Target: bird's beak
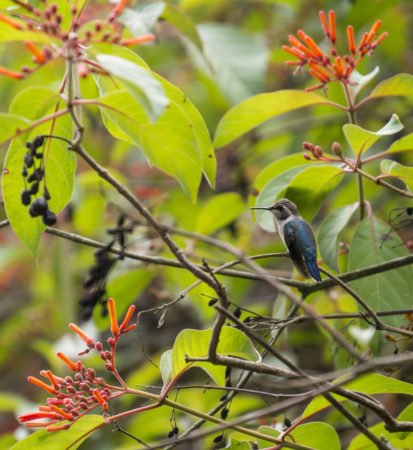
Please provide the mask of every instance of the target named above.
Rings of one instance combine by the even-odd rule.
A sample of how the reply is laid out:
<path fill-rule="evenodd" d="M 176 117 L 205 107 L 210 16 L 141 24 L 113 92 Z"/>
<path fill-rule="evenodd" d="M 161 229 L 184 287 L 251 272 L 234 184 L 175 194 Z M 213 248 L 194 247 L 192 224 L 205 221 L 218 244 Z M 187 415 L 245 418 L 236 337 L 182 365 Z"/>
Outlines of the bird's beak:
<path fill-rule="evenodd" d="M 267 207 L 252 207 L 249 209 L 256 210 L 268 210 L 271 208 Z"/>

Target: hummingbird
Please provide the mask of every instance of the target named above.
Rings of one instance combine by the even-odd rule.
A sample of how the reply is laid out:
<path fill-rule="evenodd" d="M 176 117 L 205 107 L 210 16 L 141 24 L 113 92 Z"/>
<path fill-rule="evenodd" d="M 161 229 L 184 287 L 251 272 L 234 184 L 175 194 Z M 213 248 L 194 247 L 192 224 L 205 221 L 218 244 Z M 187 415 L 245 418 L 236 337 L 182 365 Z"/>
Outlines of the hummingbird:
<path fill-rule="evenodd" d="M 294 264 L 302 275 L 307 278 L 313 278 L 316 282 L 321 282 L 321 278 L 317 262 L 317 248 L 313 232 L 308 223 L 301 217 L 295 204 L 287 199 L 282 199 L 277 201 L 272 205 L 268 207 L 255 207 L 250 209 L 257 209 L 270 211 L 272 215 L 280 236 L 289 253 L 289 255 Z"/>

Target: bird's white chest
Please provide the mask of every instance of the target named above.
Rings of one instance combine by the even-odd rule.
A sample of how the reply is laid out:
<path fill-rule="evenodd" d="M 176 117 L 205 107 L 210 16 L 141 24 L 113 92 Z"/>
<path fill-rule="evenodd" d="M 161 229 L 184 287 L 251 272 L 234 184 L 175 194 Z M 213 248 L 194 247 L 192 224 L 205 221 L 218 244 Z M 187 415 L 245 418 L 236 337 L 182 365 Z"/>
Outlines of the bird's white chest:
<path fill-rule="evenodd" d="M 291 216 L 287 218 L 281 221 L 282 220 L 277 220 L 274 216 L 274 221 L 276 228 L 277 226 L 278 233 L 284 245 L 286 246 L 286 244 L 284 236 L 284 228 L 286 224 L 293 220 L 294 220 L 295 216 Z"/>

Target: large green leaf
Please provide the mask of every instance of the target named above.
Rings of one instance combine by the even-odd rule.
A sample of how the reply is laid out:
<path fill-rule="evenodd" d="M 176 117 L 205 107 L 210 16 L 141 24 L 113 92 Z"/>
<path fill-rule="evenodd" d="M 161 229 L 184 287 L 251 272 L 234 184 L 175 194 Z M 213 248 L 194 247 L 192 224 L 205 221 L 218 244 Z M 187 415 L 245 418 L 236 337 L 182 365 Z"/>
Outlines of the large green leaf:
<path fill-rule="evenodd" d="M 384 175 L 400 179 L 409 189 L 409 190 L 413 190 L 413 167 L 405 166 L 400 164 L 395 161 L 385 159 L 380 162 L 380 166 L 382 175 Z"/>
<path fill-rule="evenodd" d="M 348 270 L 352 271 L 394 259 L 398 257 L 407 256 L 408 252 L 399 237 L 394 233 L 388 236 L 389 226 L 377 219 L 366 218 L 357 226 L 350 247 L 348 262 Z M 351 282 L 352 288 L 376 311 L 383 311 L 403 309 L 409 306 L 413 297 L 413 279 L 411 266 L 405 266 Z M 383 321 L 392 325 L 401 325 L 401 319 L 397 317 L 383 317 Z"/>
<path fill-rule="evenodd" d="M 168 107 L 155 123 L 150 123 L 141 105 L 125 90 L 113 90 L 113 86 L 109 86 L 102 80 L 98 80 L 102 97 L 98 101 L 107 107 L 101 108 L 104 123 L 109 132 L 119 139 L 136 144 L 142 149 L 152 164 L 176 178 L 191 199 L 195 201 L 202 174 L 203 173 L 212 187 L 215 183 L 216 167 L 216 159 L 207 127 L 202 117 L 197 109 L 181 90 L 158 75 L 153 73 L 154 77 L 159 81 L 170 103 Z M 121 51 L 122 57 L 126 58 L 143 67 L 147 67 L 143 60 L 132 53 Z M 117 54 L 119 49 L 114 48 Z"/>
<path fill-rule="evenodd" d="M 245 204 L 239 194 L 235 193 L 225 193 L 216 195 L 209 200 L 200 211 L 198 215 L 195 231 L 205 234 L 210 234 L 236 220 L 245 210 Z"/>
<path fill-rule="evenodd" d="M 214 78 L 223 93 L 232 103 L 236 103 L 249 97 L 263 90 L 265 74 L 267 63 L 268 52 L 263 39 L 259 36 L 253 35 L 242 30 L 238 27 L 216 23 L 198 25 L 198 31 L 202 41 L 205 56 L 214 73 Z M 205 64 L 202 64 L 198 67 L 202 70 Z M 193 61 L 198 62 L 199 57 Z"/>
<path fill-rule="evenodd" d="M 22 205 L 20 198 L 24 187 L 24 183 L 22 175 L 23 160 L 27 149 L 22 138 L 16 138 L 10 144 L 5 161 L 2 179 L 2 187 L 6 212 L 12 228 L 14 232 L 21 241 L 32 253 L 36 255 L 41 235 L 45 228 L 41 218 L 31 218 L 27 206 Z M 67 204 L 72 194 L 76 164 L 75 154 L 67 149 L 67 144 L 60 140 L 52 139 L 45 142 L 45 166 L 47 187 L 51 196 L 49 207 L 55 214 L 59 213 Z M 54 123 L 53 133 L 58 136 L 71 138 L 71 119 L 67 116 L 61 116 Z M 43 124 L 35 129 L 30 136 L 30 140 L 40 134 L 51 134 L 50 124 Z"/>
<path fill-rule="evenodd" d="M 328 266 L 338 272 L 337 259 L 337 252 L 338 242 L 341 234 L 347 225 L 360 203 L 355 203 L 338 209 L 327 215 L 326 217 L 320 226 L 318 234 L 318 244 L 320 255 Z"/>
<path fill-rule="evenodd" d="M 340 182 L 344 174 L 343 168 L 331 165 L 324 165 L 322 166 L 312 166 L 306 168 L 295 176 L 289 184 L 284 195 L 296 204 L 300 213 L 306 220 L 310 221 L 322 205 L 322 203 L 327 196 Z"/>
<path fill-rule="evenodd" d="M 50 44 L 56 41 L 51 36 L 40 32 L 21 30 L 15 29 L 3 22 L 0 22 L 0 43 L 19 41 L 21 42 L 25 41 L 29 41 L 39 43 L 45 43 Z M 14 21 L 22 23 L 17 19 L 13 17 Z"/>
<path fill-rule="evenodd" d="M 362 154 L 365 152 L 376 142 L 383 136 L 392 135 L 402 130 L 403 126 L 400 121 L 397 115 L 393 114 L 390 120 L 386 125 L 376 132 L 368 131 L 357 125 L 351 124 L 347 124 L 343 126 L 343 132 L 350 146 L 356 154 Z"/>
<path fill-rule="evenodd" d="M 177 336 L 171 353 L 167 353 L 162 359 L 164 360 L 160 368 L 166 371 L 163 375 L 164 382 L 167 378 L 167 372 L 172 364 L 172 373 L 169 374 L 173 378 L 178 377 L 184 372 L 192 367 L 199 367 L 205 371 L 218 385 L 225 385 L 225 368 L 220 366 L 216 366 L 210 363 L 198 362 L 186 362 L 186 357 L 199 358 L 207 357 L 209 345 L 212 334 L 212 329 L 204 330 L 195 330 L 187 329 L 180 332 Z M 222 329 L 217 349 L 217 353 L 224 356 L 232 356 L 254 361 L 260 361 L 260 355 L 246 335 L 239 330 L 232 327 L 224 326 Z M 172 362 L 167 362 L 168 357 L 172 359 Z"/>
<path fill-rule="evenodd" d="M 151 71 L 139 65 L 120 57 L 107 54 L 97 54 L 96 58 L 105 70 L 117 78 L 121 80 L 129 92 L 135 99 L 139 103 L 143 106 L 149 117 L 154 121 L 164 112 L 169 102 L 166 96 L 161 82 L 152 75 Z"/>
<path fill-rule="evenodd" d="M 100 415 L 87 415 L 75 421 L 68 430 L 64 430 L 52 432 L 48 432 L 43 429 L 32 434 L 15 444 L 11 449 L 12 450 L 69 450 L 75 450 L 96 430 L 105 424 L 104 418 Z"/>
<path fill-rule="evenodd" d="M 413 89 L 413 75 L 405 73 L 401 73 L 394 76 L 388 79 L 383 81 L 379 84 L 373 90 L 368 97 L 369 100 L 383 97 L 396 96 L 401 96 L 408 97 L 412 95 Z"/>
<path fill-rule="evenodd" d="M 361 376 L 343 386 L 347 389 L 370 395 L 383 394 L 398 394 L 413 395 L 413 384 L 402 381 L 379 374 L 372 373 Z M 316 396 L 306 408 L 303 414 L 303 418 L 305 418 L 315 414 L 332 405 L 322 396 Z M 336 399 L 341 402 L 345 401 L 346 398 L 333 394 Z M 335 380 L 340 382 L 340 379 Z"/>
<path fill-rule="evenodd" d="M 259 94 L 245 100 L 235 106 L 226 113 L 218 124 L 215 135 L 214 143 L 216 147 L 223 147 L 269 119 L 285 113 L 306 107 L 324 104 L 332 104 L 325 97 L 309 92 L 297 90 L 283 90 L 275 92 Z"/>

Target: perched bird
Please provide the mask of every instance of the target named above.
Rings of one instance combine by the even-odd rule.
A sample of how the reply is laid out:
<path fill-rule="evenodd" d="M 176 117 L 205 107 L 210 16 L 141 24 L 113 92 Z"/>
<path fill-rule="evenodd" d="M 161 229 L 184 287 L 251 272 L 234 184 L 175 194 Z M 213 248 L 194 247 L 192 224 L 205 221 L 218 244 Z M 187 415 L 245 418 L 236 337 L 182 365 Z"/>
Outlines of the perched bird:
<path fill-rule="evenodd" d="M 282 199 L 275 202 L 272 206 L 266 207 L 256 207 L 250 209 L 257 209 L 266 210 L 272 213 L 276 225 L 280 236 L 289 253 L 290 257 L 300 273 L 307 278 L 312 277 L 315 281 L 320 282 L 321 278 L 317 262 L 317 250 L 314 235 L 309 225 L 299 214 L 296 205 L 288 199 Z"/>

